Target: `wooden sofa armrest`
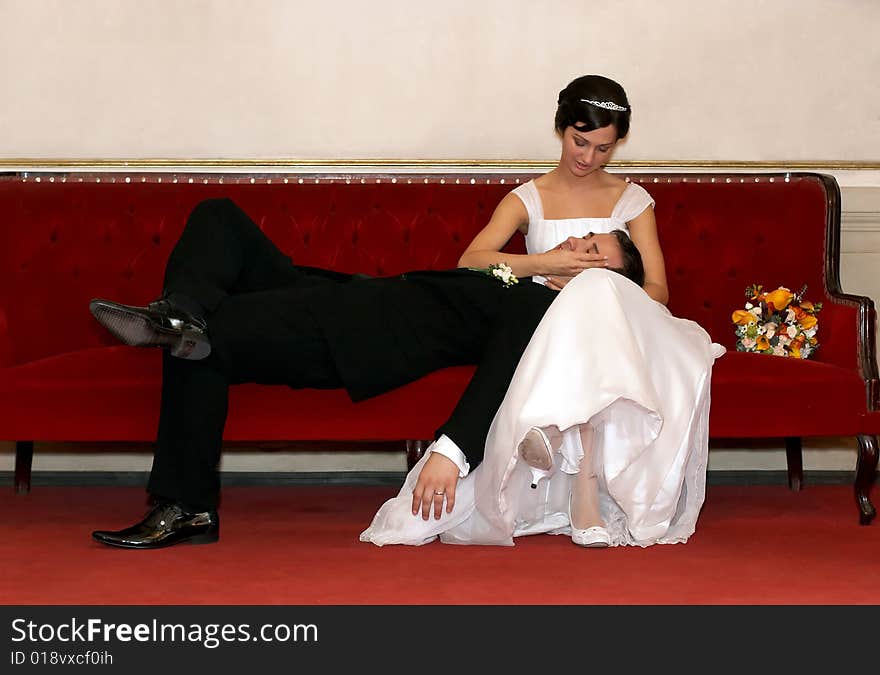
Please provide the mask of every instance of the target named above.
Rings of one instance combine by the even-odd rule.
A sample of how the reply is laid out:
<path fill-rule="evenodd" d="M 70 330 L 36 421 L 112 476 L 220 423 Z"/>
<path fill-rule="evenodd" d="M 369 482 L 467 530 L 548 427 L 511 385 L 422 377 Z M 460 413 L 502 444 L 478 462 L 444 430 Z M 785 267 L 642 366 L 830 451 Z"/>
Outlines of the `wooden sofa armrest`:
<path fill-rule="evenodd" d="M 870 297 L 840 292 L 833 292 L 829 289 L 829 296 L 835 300 L 854 307 L 856 312 L 857 354 L 859 372 L 866 385 L 866 404 L 867 410 L 872 411 L 880 410 L 880 374 L 876 357 L 876 312 L 874 303 Z"/>
<path fill-rule="evenodd" d="M 856 331 L 858 368 L 866 387 L 866 406 L 869 411 L 880 410 L 880 379 L 876 355 L 876 313 L 873 301 L 866 296 L 846 293 L 842 290 L 840 279 L 840 231 L 841 197 L 838 183 L 832 176 L 819 175 L 824 185 L 827 198 L 827 209 L 825 257 L 825 274 L 826 292 L 829 297 L 837 302 L 854 308 L 856 313 Z"/>

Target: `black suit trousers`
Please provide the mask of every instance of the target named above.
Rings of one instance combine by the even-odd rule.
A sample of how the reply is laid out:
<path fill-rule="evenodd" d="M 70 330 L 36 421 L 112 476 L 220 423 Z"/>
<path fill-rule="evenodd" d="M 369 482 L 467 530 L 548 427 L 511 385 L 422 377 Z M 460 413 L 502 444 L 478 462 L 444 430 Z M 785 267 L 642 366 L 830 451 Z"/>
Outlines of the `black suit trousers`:
<path fill-rule="evenodd" d="M 465 270 L 408 273 L 397 277 L 361 280 L 333 271 L 294 265 L 240 209 L 230 200 L 210 200 L 196 206 L 166 265 L 164 294 L 206 317 L 213 352 L 207 359 L 192 362 L 164 354 L 160 420 L 149 489 L 152 496 L 173 500 L 195 511 L 216 508 L 220 491 L 218 472 L 230 385 L 247 382 L 284 385 L 296 388 L 346 388 L 354 401 L 380 394 L 443 367 L 474 363 L 479 367 L 449 420 L 436 432 L 448 434 L 464 451 L 473 469 L 481 461 L 486 434 L 528 340 L 556 293 L 524 279 L 510 290 L 482 274 Z"/>

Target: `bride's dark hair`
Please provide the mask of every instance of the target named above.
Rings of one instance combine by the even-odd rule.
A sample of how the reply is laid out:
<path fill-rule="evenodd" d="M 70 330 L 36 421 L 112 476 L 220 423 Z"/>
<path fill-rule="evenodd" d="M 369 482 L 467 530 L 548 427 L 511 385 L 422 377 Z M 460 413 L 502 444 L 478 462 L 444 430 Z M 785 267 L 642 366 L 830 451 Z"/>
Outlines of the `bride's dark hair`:
<path fill-rule="evenodd" d="M 555 118 L 555 128 L 561 135 L 569 125 L 580 131 L 587 132 L 613 124 L 617 130 L 618 139 L 623 139 L 628 133 L 630 121 L 631 108 L 623 87 L 611 79 L 598 75 L 585 75 L 572 81 L 559 93 L 557 110 Z"/>

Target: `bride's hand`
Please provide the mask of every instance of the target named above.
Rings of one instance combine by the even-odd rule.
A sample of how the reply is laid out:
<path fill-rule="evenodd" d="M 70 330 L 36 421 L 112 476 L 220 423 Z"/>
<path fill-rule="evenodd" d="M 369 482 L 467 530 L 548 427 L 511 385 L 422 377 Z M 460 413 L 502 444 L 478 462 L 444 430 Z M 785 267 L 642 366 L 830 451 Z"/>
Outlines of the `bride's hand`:
<path fill-rule="evenodd" d="M 598 267 L 607 267 L 608 257 L 595 253 L 580 252 L 563 248 L 564 244 L 560 245 L 543 254 L 543 269 L 541 273 L 544 276 L 572 277 L 586 269 Z"/>
<path fill-rule="evenodd" d="M 459 469 L 453 461 L 439 453 L 432 453 L 423 467 L 413 491 L 412 512 L 416 516 L 421 509 L 423 520 L 428 520 L 433 506 L 434 517 L 439 520 L 442 514 L 444 497 L 446 501 L 446 513 L 451 513 L 454 507 L 455 495 L 459 474 Z"/>

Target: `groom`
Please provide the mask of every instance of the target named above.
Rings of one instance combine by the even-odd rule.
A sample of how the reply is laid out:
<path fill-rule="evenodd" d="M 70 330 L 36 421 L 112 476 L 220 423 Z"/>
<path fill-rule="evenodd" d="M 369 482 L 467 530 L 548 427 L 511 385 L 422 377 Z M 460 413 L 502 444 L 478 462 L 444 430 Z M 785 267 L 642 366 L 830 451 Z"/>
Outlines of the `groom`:
<path fill-rule="evenodd" d="M 483 273 L 465 269 L 411 272 L 394 277 L 371 278 L 294 265 L 231 200 L 208 200 L 196 206 L 167 263 L 163 297 L 143 308 L 97 299 L 89 306 L 95 318 L 126 345 L 164 347 L 160 420 L 148 490 L 156 504 L 143 520 L 121 531 L 94 531 L 96 541 L 118 547 L 152 549 L 182 542 L 207 543 L 219 539 L 219 464 L 230 384 L 249 382 L 286 385 L 295 388 L 345 388 L 354 402 L 392 390 L 440 368 L 476 363 L 476 372 L 448 421 L 440 428 L 414 492 L 414 509 L 421 504 L 422 516 L 453 510 L 457 481 L 481 461 L 486 434 L 526 345 L 557 292 L 527 279 L 509 288 Z M 623 233 L 568 240 L 559 245 L 592 253 L 596 266 L 606 266 L 638 282 L 641 260 L 633 243 Z"/>

